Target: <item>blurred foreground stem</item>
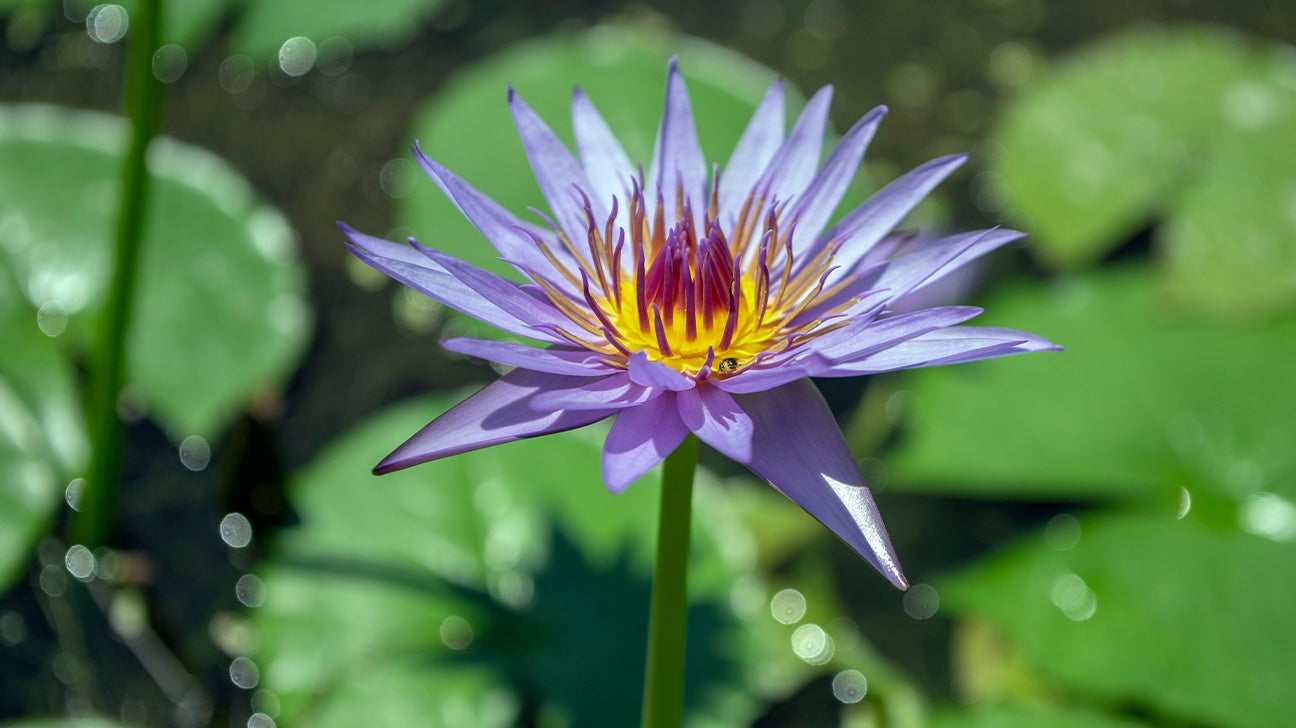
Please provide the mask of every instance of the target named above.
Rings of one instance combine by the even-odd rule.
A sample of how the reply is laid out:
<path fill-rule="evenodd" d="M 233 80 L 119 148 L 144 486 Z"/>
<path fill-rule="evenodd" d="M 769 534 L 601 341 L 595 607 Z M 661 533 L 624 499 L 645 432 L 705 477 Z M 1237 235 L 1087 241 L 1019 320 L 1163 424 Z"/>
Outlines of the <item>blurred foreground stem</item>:
<path fill-rule="evenodd" d="M 655 572 L 653 580 L 642 718 L 642 728 L 677 728 L 681 723 L 687 606 L 687 581 L 692 490 L 697 458 L 698 444 L 696 437 L 691 434 L 665 461 L 663 471 Z"/>
<path fill-rule="evenodd" d="M 162 0 L 140 0 L 130 18 L 124 107 L 132 129 L 129 148 L 123 160 L 120 182 L 120 199 L 114 243 L 114 267 L 110 287 L 95 336 L 89 364 L 90 376 L 87 400 L 87 418 L 92 444 L 91 459 L 79 511 L 74 511 L 70 527 L 72 541 L 92 548 L 107 542 L 113 525 L 120 472 L 123 429 L 116 405 L 124 382 L 124 362 L 149 183 L 146 167 L 146 153 L 159 124 L 161 85 L 153 74 L 152 61 L 158 45 Z"/>

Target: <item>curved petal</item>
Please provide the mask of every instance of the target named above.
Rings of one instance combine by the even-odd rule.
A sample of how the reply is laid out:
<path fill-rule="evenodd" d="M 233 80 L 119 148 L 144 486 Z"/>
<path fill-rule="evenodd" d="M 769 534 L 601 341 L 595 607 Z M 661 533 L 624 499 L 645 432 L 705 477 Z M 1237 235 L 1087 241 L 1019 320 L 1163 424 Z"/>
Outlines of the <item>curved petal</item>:
<path fill-rule="evenodd" d="M 814 176 L 820 161 L 828 112 L 832 97 L 833 90 L 831 86 L 824 86 L 811 98 L 755 186 L 757 193 L 769 201 L 785 202 L 801 194 Z"/>
<path fill-rule="evenodd" d="M 853 360 L 893 346 L 931 331 L 956 325 L 972 319 L 983 312 L 982 308 L 967 306 L 944 306 L 916 311 L 873 320 L 858 326 L 847 326 L 828 333 L 806 346 L 827 359 L 846 359 Z"/>
<path fill-rule="evenodd" d="M 414 249 L 358 233 L 343 224 L 338 225 L 350 240 L 348 247 L 357 258 L 394 279 L 455 310 L 514 334 L 551 343 L 571 343 L 558 335 L 537 327 L 558 321 L 562 315 L 547 302 L 539 301 L 521 292 L 516 285 L 500 279 L 488 280 L 481 286 L 469 285 L 451 271 Z M 398 258 L 375 254 L 370 251 L 397 252 L 403 247 L 407 252 L 401 251 Z M 510 300 L 514 305 L 501 303 Z M 526 301 L 516 301 L 521 296 Z"/>
<path fill-rule="evenodd" d="M 822 395 L 809 380 L 802 380 L 763 393 L 739 396 L 737 402 L 753 421 L 752 458 L 744 464 L 822 523 L 856 551 L 896 587 L 906 589 L 908 585 L 870 491 L 867 487 Z"/>
<path fill-rule="evenodd" d="M 516 343 L 467 338 L 453 338 L 441 341 L 442 346 L 447 350 L 503 364 L 546 373 L 581 377 L 604 376 L 617 372 L 615 368 L 608 366 L 600 354 L 584 349 L 567 349 L 555 348 L 541 349 Z"/>
<path fill-rule="evenodd" d="M 906 173 L 879 191 L 843 218 L 816 242 L 814 251 L 833 240 L 843 241 L 843 246 L 836 259 L 842 266 L 842 274 L 847 272 L 885 235 L 889 232 L 936 186 L 966 161 L 967 155 L 950 155 L 930 161 Z"/>
<path fill-rule="evenodd" d="M 638 405 L 648 402 L 662 394 L 662 390 L 643 387 L 631 381 L 624 371 L 598 379 L 582 381 L 573 380 L 573 386 L 565 388 L 555 387 L 546 392 L 538 394 L 530 400 L 530 406 L 542 410 L 588 410 L 609 409 L 616 410 Z"/>
<path fill-rule="evenodd" d="M 669 63 L 665 104 L 651 163 L 645 196 L 651 198 L 661 186 L 665 208 L 665 218 L 668 224 L 678 218 L 675 193 L 677 184 L 681 184 L 686 198 L 694 211 L 700 211 L 706 202 L 707 168 L 698 139 L 686 86 L 678 67 L 678 58 L 672 57 Z"/>
<path fill-rule="evenodd" d="M 865 152 L 887 110 L 886 106 L 878 106 L 857 122 L 839 142 L 795 205 L 791 218 L 796 221 L 798 239 L 804 242 L 805 247 L 816 241 L 855 175 Z"/>
<path fill-rule="evenodd" d="M 570 387 L 578 383 L 578 379 L 518 369 L 491 383 L 435 419 L 385 458 L 374 469 L 375 474 L 383 474 L 440 458 L 490 446 L 572 429 L 593 423 L 615 413 L 614 409 L 574 411 L 538 411 L 528 404 L 535 396 L 551 389 Z"/>
<path fill-rule="evenodd" d="M 606 439 L 602 456 L 602 472 L 605 484 L 613 493 L 619 493 L 674 451 L 689 432 L 679 417 L 674 395 L 668 393 L 643 405 L 622 410 L 617 416 Z"/>
<path fill-rule="evenodd" d="M 704 442 L 724 455 L 738 462 L 746 463 L 752 457 L 752 420 L 738 405 L 730 394 L 712 386 L 699 386 L 692 389 L 676 393 L 679 415 L 684 424 Z"/>
<path fill-rule="evenodd" d="M 628 362 L 628 373 L 631 380 L 643 386 L 674 391 L 679 391 L 696 387 L 696 381 L 660 362 L 649 361 L 645 352 L 639 351 L 631 355 Z"/>
<path fill-rule="evenodd" d="M 592 187 L 590 195 L 609 197 L 614 194 L 619 197 L 622 207 L 628 209 L 628 194 L 631 180 L 635 175 L 636 170 L 604 119 L 581 89 L 573 89 L 572 118 L 574 135 L 581 164 Z"/>
<path fill-rule="evenodd" d="M 413 147 L 415 157 L 421 167 L 456 207 L 507 261 L 536 270 L 550 270 L 553 266 L 537 247 L 531 237 L 533 235 L 546 242 L 549 248 L 560 261 L 570 261 L 571 257 L 565 247 L 557 244 L 552 232 L 524 223 L 497 203 L 467 183 L 440 164 L 426 156 L 416 141 Z"/>
<path fill-rule="evenodd" d="M 585 240 L 589 224 L 578 190 L 590 191 L 591 187 L 583 169 L 551 129 L 510 87 L 508 97 L 516 127 L 539 187 L 563 232 L 575 243 L 578 250 L 584 250 L 580 243 Z M 595 221 L 602 221 L 607 217 L 610 201 L 591 196 L 590 201 Z"/>
<path fill-rule="evenodd" d="M 785 105 L 782 78 L 771 85 L 753 115 L 722 172 L 719 194 L 720 220 L 731 229 L 743 202 L 751 191 L 761 172 L 765 169 L 783 141 L 785 121 Z"/>
<path fill-rule="evenodd" d="M 873 284 L 874 288 L 887 289 L 889 300 L 894 300 L 935 281 L 947 274 L 995 249 L 1025 236 L 1022 232 L 1005 229 L 991 229 L 969 232 L 941 239 L 902 253 L 892 259 Z"/>
<path fill-rule="evenodd" d="M 838 361 L 815 371 L 814 375 L 827 377 L 856 376 L 912 368 L 960 363 L 1038 351 L 1059 351 L 1061 347 L 1028 332 L 998 328 L 961 326 L 931 331 L 865 357 L 845 361 Z"/>

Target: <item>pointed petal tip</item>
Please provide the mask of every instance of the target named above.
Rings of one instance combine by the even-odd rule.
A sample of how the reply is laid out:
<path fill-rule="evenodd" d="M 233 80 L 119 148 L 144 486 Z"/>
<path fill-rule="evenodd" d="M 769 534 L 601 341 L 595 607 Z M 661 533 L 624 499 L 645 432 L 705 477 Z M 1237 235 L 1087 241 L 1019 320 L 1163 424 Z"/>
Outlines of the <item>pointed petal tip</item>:
<path fill-rule="evenodd" d="M 507 83 L 506 88 L 507 100 L 511 105 L 514 101 L 517 95 L 515 90 L 511 83 Z"/>
<path fill-rule="evenodd" d="M 672 75 L 679 73 L 679 58 L 678 54 L 673 54 L 668 61 L 668 73 Z"/>
<path fill-rule="evenodd" d="M 906 591 L 909 589 L 910 585 L 907 579 L 903 573 L 897 569 L 894 573 L 883 573 L 884 578 L 899 590 L 902 591 Z"/>

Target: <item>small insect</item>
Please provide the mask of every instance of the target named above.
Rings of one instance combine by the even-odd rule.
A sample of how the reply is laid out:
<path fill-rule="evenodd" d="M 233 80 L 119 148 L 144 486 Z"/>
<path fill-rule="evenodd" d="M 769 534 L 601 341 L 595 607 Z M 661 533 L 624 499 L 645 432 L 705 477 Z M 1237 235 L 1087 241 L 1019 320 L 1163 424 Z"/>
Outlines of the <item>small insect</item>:
<path fill-rule="evenodd" d="M 724 358 L 719 364 L 718 371 L 723 374 L 729 374 L 737 371 L 739 367 L 739 360 L 735 358 Z"/>

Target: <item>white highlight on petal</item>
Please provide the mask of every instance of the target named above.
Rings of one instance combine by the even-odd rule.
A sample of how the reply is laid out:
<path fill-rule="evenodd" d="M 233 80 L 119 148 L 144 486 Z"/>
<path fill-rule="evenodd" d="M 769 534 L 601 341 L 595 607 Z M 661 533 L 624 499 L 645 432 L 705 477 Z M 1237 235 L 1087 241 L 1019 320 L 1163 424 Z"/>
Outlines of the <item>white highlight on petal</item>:
<path fill-rule="evenodd" d="M 866 542 L 877 559 L 879 568 L 885 573 L 900 573 L 899 564 L 891 558 L 888 539 L 877 524 L 872 523 L 870 515 L 872 511 L 870 498 L 866 486 L 855 486 L 837 480 L 826 474 L 822 474 L 824 479 L 832 489 L 834 493 L 851 514 Z"/>

